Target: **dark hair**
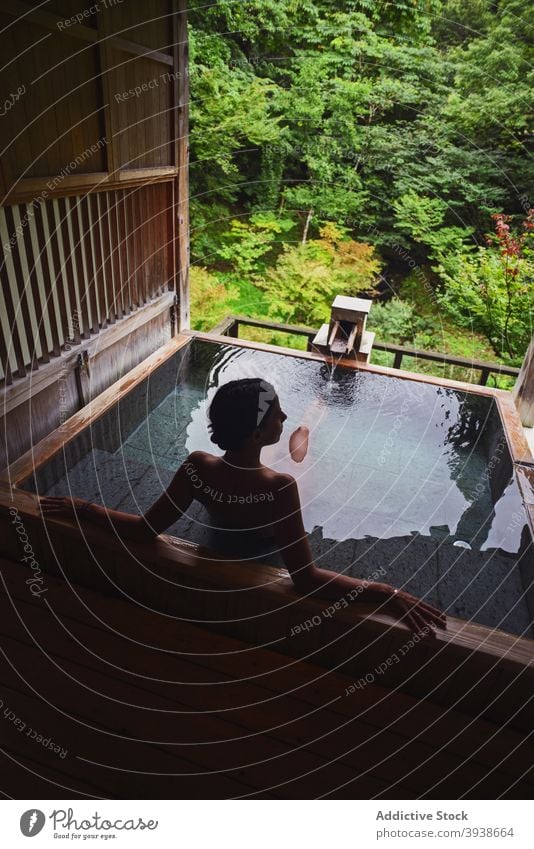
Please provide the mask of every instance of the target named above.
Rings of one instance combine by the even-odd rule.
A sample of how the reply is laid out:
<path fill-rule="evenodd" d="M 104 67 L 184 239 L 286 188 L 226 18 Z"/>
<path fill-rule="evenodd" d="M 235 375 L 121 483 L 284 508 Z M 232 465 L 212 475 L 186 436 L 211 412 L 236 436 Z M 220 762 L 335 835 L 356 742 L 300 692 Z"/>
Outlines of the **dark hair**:
<path fill-rule="evenodd" d="M 258 427 L 264 427 L 269 417 L 273 403 L 277 395 L 273 386 L 265 380 L 258 378 L 248 378 L 232 381 L 219 387 L 211 403 L 209 410 L 211 441 L 218 445 L 222 450 L 234 450 L 240 447 L 244 440 Z"/>

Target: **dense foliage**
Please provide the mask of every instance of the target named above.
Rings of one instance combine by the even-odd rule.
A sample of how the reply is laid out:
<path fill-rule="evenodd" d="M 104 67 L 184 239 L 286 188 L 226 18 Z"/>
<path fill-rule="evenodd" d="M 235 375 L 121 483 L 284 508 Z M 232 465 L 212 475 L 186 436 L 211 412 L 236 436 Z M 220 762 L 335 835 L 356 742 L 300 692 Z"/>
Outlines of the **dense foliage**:
<path fill-rule="evenodd" d="M 402 0 L 392 3 L 357 0 L 221 0 L 213 6 L 194 1 L 190 15 L 192 262 L 206 270 L 202 304 L 211 285 L 224 311 L 230 302 L 241 312 L 316 325 L 327 318 L 329 301 L 334 293 L 379 292 L 389 303 L 375 310 L 377 333 L 384 339 L 414 316 L 415 325 L 397 337 L 466 353 L 474 337 L 489 344 L 489 357 L 519 363 L 532 332 L 533 318 L 531 206 L 534 169 L 528 148 L 534 76 L 530 17 L 519 0 Z M 507 232 L 520 240 L 520 255 L 506 255 L 502 237 Z M 209 326 L 203 310 L 193 313 L 198 325 Z"/>

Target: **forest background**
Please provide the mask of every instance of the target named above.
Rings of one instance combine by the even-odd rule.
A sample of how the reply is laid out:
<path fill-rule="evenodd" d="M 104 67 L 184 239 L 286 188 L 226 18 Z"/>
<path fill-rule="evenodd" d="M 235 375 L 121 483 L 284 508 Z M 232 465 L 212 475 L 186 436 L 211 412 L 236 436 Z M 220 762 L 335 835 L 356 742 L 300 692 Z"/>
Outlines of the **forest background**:
<path fill-rule="evenodd" d="M 369 323 L 378 340 L 519 366 L 534 328 L 532 106 L 534 76 L 532 46 L 532 9 L 522 0 L 402 0 L 393 3 L 364 0 L 221 0 L 213 6 L 194 0 L 190 13 L 191 157 L 191 283 L 193 328 L 209 329 L 230 312 L 315 327 L 328 320 L 330 303 L 337 293 L 374 298 Z M 301 347 L 306 340 L 276 332 L 248 329 L 247 338 Z M 461 370 L 416 360 L 404 367 L 470 380 Z M 375 351 L 372 362 L 389 364 L 389 354 Z M 497 385 L 506 387 L 508 378 L 496 377 Z"/>

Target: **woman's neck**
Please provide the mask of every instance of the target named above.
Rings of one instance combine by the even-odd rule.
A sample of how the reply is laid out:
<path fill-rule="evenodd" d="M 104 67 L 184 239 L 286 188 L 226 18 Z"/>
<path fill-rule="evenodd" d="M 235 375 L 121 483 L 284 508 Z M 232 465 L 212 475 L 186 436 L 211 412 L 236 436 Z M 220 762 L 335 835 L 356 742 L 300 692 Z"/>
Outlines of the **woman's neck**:
<path fill-rule="evenodd" d="M 223 456 L 223 459 L 234 468 L 256 469 L 262 466 L 260 457 L 262 446 L 247 446 L 246 448 L 235 450 L 227 450 Z"/>

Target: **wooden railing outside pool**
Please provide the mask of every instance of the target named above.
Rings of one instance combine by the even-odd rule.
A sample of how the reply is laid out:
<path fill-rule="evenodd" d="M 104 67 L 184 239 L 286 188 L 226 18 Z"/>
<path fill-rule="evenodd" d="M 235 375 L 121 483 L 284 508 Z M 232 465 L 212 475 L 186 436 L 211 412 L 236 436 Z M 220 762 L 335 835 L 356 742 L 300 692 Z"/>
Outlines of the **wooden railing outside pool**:
<path fill-rule="evenodd" d="M 488 379 L 492 374 L 514 378 L 518 377 L 520 369 L 502 364 L 476 360 L 428 350 L 416 349 L 391 343 L 375 342 L 372 349 L 394 355 L 393 368 L 398 369 L 402 368 L 403 358 L 408 357 L 439 363 L 445 365 L 455 366 L 479 372 L 478 384 L 483 386 L 487 385 Z M 239 338 L 239 326 L 246 326 L 306 337 L 308 341 L 307 350 L 312 350 L 312 342 L 318 330 L 304 326 L 284 324 L 237 315 L 229 315 L 213 328 L 210 332 L 217 335 L 226 335 L 233 338 Z"/>

